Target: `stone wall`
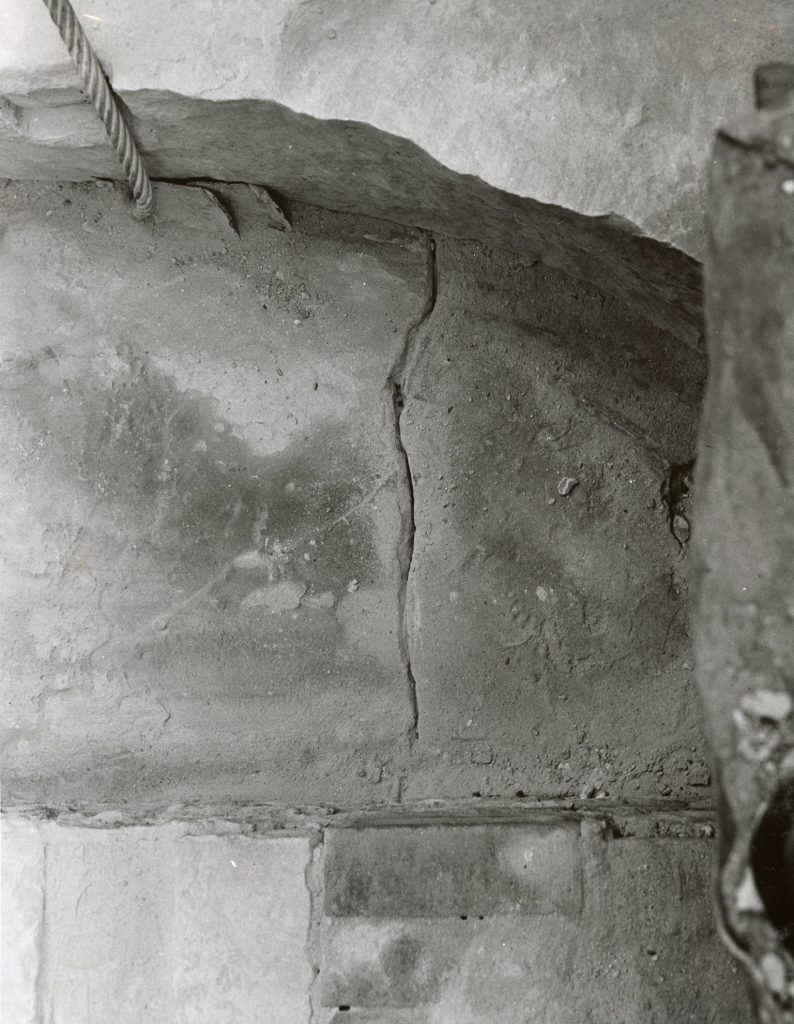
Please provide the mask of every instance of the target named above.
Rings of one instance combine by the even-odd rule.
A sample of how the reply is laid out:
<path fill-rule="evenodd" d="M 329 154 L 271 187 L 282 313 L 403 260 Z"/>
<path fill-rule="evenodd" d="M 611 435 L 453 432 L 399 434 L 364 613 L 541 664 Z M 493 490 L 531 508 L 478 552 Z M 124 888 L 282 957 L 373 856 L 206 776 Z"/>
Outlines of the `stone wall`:
<path fill-rule="evenodd" d="M 5 679 L 3 770 L 8 831 L 4 846 L 9 1019 L 33 1022 L 131 1020 L 338 1021 L 733 1021 L 746 999 L 710 925 L 711 778 L 695 703 L 687 621 L 688 473 L 704 376 L 703 357 L 617 301 L 537 261 L 371 219 L 273 200 L 249 186 L 159 186 L 156 221 L 136 224 L 114 186 L 10 182 L 0 191 L 4 228 L 0 249 L 2 362 Z"/>
<path fill-rule="evenodd" d="M 6 783 L 9 798 L 35 802 L 257 799 L 318 803 L 505 794 L 698 799 L 709 779 L 694 697 L 687 622 L 686 517 L 669 496 L 671 474 L 690 459 L 704 372 L 703 358 L 591 289 L 532 262 L 370 221 L 295 206 L 290 233 L 269 227 L 268 210 L 247 186 L 220 190 L 233 220 L 207 190 L 162 186 L 156 225 L 135 225 L 113 188 L 10 184 L 1 195 L 7 222 L 1 258 L 9 300 L 3 307 L 5 436 L 10 440 L 3 497 L 9 540 L 2 585 L 9 628 Z"/>
<path fill-rule="evenodd" d="M 274 832 L 269 820 L 180 822 L 125 827 L 109 816 L 60 824 L 6 819 L 3 840 L 3 1018 L 16 1023 L 185 1022 L 387 1024 L 487 1024 L 491 1022 L 724 1022 L 737 1020 L 746 1002 L 738 972 L 716 940 L 710 915 L 710 826 L 692 820 L 686 832 L 662 816 L 625 820 L 626 837 L 611 837 L 600 819 L 535 811 L 522 821 L 489 825 L 447 822 L 413 827 L 389 827 L 377 821 L 324 826 L 305 818 L 300 828 Z"/>

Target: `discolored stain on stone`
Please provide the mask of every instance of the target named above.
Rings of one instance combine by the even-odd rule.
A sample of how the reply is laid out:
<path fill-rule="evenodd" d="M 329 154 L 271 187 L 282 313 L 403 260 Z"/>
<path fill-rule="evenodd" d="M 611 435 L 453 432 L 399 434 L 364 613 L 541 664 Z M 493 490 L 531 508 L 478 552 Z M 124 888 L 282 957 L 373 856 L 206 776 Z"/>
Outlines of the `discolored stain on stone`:
<path fill-rule="evenodd" d="M 2 465 L 4 512 L 12 526 L 0 597 L 12 608 L 10 724 L 3 753 L 6 777 L 26 800 L 84 792 L 113 801 L 145 790 L 154 798 L 246 790 L 300 799 L 363 791 L 371 785 L 350 771 L 350 759 L 384 758 L 380 745 L 400 747 L 411 715 L 397 638 L 399 570 L 393 558 L 401 528 L 392 447 L 382 434 L 385 380 L 425 302 L 426 243 L 417 233 L 389 227 L 401 244 L 387 247 L 365 239 L 382 231 L 380 223 L 292 206 L 293 232 L 267 230 L 261 201 L 247 185 L 217 188 L 224 205 L 230 194 L 239 237 L 200 245 L 202 218 L 221 216 L 199 188 L 178 193 L 180 216 L 154 230 L 130 219 L 122 198 L 111 187 L 21 185 L 0 194 L 5 229 L 0 244 L 0 270 L 10 301 L 0 307 L 0 334 L 6 341 L 0 376 L 2 418 L 12 458 Z"/>
<path fill-rule="evenodd" d="M 408 829 L 331 830 L 326 843 L 325 880 L 325 914 L 340 917 L 435 917 L 516 913 L 542 914 L 551 912 L 576 916 L 581 907 L 581 868 L 577 830 L 566 827 L 540 828 L 509 826 L 494 828 L 448 826 Z"/>
<path fill-rule="evenodd" d="M 298 546 L 301 556 L 323 526 L 355 505 L 360 492 L 352 481 L 366 472 L 345 440 L 342 426 L 328 426 L 318 438 L 309 436 L 276 455 L 262 457 L 235 433 L 235 426 L 218 415 L 216 401 L 197 392 L 179 390 L 172 379 L 157 370 L 148 356 L 129 345 L 96 354 L 91 371 L 71 378 L 70 356 L 47 349 L 6 369 L 3 380 L 10 407 L 44 443 L 44 455 L 65 486 L 78 486 L 116 522 L 122 521 L 141 547 L 183 581 L 226 568 L 229 579 L 217 582 L 216 595 L 222 603 L 235 588 L 234 579 L 250 573 L 276 580 L 292 561 Z M 359 565 L 371 565 L 374 550 L 360 522 L 351 517 L 337 524 L 329 543 L 315 548 L 305 570 L 340 587 L 350 572 L 333 572 L 338 553 L 354 547 Z M 343 464 L 342 472 L 329 479 L 324 470 L 330 461 Z"/>

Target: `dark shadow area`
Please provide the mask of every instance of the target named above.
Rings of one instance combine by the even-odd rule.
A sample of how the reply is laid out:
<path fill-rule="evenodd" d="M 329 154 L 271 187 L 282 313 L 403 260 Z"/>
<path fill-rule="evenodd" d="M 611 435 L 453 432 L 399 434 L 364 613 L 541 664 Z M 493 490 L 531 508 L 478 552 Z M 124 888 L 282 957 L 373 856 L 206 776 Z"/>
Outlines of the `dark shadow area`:
<path fill-rule="evenodd" d="M 790 778 L 779 786 L 757 828 L 751 844 L 751 865 L 756 886 L 770 921 L 780 933 L 781 942 L 790 953 L 794 954 L 794 778 Z"/>

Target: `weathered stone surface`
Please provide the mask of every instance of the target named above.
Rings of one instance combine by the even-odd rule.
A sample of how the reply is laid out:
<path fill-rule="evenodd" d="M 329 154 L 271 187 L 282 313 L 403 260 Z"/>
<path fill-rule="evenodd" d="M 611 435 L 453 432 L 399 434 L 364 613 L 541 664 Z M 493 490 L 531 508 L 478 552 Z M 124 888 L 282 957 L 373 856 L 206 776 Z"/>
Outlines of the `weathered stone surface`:
<path fill-rule="evenodd" d="M 581 861 L 578 826 L 573 824 L 556 827 L 487 826 L 329 830 L 326 839 L 324 913 L 332 917 L 396 918 L 469 917 L 507 913 L 577 915 L 581 908 Z"/>
<path fill-rule="evenodd" d="M 44 848 L 37 828 L 25 822 L 11 822 L 3 818 L 0 829 L 0 898 L 2 902 L 2 926 L 0 930 L 0 1014 L 5 1021 L 15 1024 L 39 1024 L 40 1010 L 37 987 L 41 969 L 44 896 Z"/>
<path fill-rule="evenodd" d="M 23 939 L 3 966 L 31 991 L 38 976 L 38 1007 L 44 1007 L 55 1024 L 105 1024 L 106 1020 L 197 1021 L 290 1024 L 329 1019 L 340 1006 L 338 1024 L 347 1019 L 372 1024 L 484 1024 L 530 1020 L 612 1022 L 650 1020 L 673 1024 L 688 1020 L 721 1024 L 744 1019 L 749 1009 L 737 976 L 713 931 L 709 909 L 712 842 L 704 839 L 629 838 L 612 840 L 591 820 L 581 824 L 581 912 L 575 915 L 539 912 L 537 903 L 518 908 L 495 901 L 481 916 L 452 913 L 432 919 L 400 916 L 408 902 L 381 906 L 381 917 L 328 916 L 333 900 L 323 898 L 308 835 L 276 838 L 241 833 L 241 826 L 219 820 L 145 827 L 62 827 L 55 823 L 33 825 L 4 821 L 3 940 Z M 505 852 L 501 866 L 537 842 L 538 830 L 503 825 L 492 828 L 493 848 L 480 841 L 481 827 L 448 829 L 457 848 L 448 859 L 452 873 L 466 852 L 484 877 L 495 868 L 494 850 Z M 355 853 L 356 839 L 343 850 L 335 830 L 326 830 L 326 877 L 345 867 L 340 853 Z M 405 865 L 402 878 L 407 890 L 424 899 L 426 877 Z M 38 1021 L 32 994 L 28 1003 L 8 1003 L 10 989 L 4 988 L 5 1006 L 32 1010 L 8 1019 Z M 394 844 L 424 843 L 422 825 L 403 830 L 414 835 Z M 12 872 L 24 880 L 21 890 L 8 881 Z M 374 859 L 371 873 L 384 872 Z"/>
<path fill-rule="evenodd" d="M 239 794 L 294 802 L 370 798 L 376 764 L 380 782 L 412 723 L 410 692 L 399 645 L 401 574 L 395 552 L 404 527 L 398 493 L 402 482 L 386 379 L 424 305 L 429 280 L 425 237 L 392 225 L 295 208 L 293 232 L 268 230 L 257 196 L 246 185 L 223 192 L 241 236 L 236 236 L 223 209 L 203 190 L 160 186 L 161 208 L 153 224 L 136 224 L 113 188 L 43 185 L 2 191 L 4 230 L 0 245 L 3 430 L 2 519 L 6 523 L 2 585 L 7 683 L 4 777 L 7 800 L 211 799 Z"/>
<path fill-rule="evenodd" d="M 792 767 L 794 763 L 794 496 L 794 403 L 794 296 L 791 285 L 794 278 L 794 105 L 727 128 L 715 146 L 711 185 L 707 307 L 709 326 L 710 374 L 699 444 L 697 562 L 698 595 L 694 618 L 698 658 L 698 678 L 721 791 L 721 851 L 720 902 L 726 925 L 757 983 L 761 1019 L 775 1023 L 794 1020 L 790 986 L 794 984 L 792 836 Z M 748 881 L 764 905 L 747 899 Z"/>
<path fill-rule="evenodd" d="M 491 2 L 479 5 L 475 16 L 445 2 L 417 6 L 408 0 L 366 9 L 350 1 L 326 10 L 292 0 L 245 0 L 219 18 L 214 0 L 169 6 L 90 1 L 79 10 L 92 43 L 129 111 L 147 161 L 157 177 L 256 181 L 318 205 L 373 214 L 535 253 L 643 309 L 657 321 L 696 343 L 701 326 L 696 267 L 666 245 L 696 257 L 702 250 L 703 172 L 714 127 L 749 104 L 750 71 L 757 63 L 784 58 L 794 45 L 794 32 L 786 0 L 727 1 L 714 8 L 680 0 L 662 5 L 579 0 L 562 15 L 555 4 Z M 27 0 L 0 10 L 0 95 L 7 97 L 0 125 L 0 173 L 16 177 L 121 176 L 93 113 L 80 107 L 76 75 L 43 5 Z"/>
<path fill-rule="evenodd" d="M 696 796 L 703 779 L 705 751 L 699 729 L 687 619 L 686 546 L 670 530 L 684 484 L 671 487 L 691 458 L 705 368 L 702 358 L 584 286 L 538 265 L 485 252 L 478 246 L 437 240 L 439 298 L 416 343 L 402 432 L 414 479 L 416 538 L 409 596 L 413 672 L 417 682 L 419 748 L 438 769 L 406 779 L 405 796 L 466 795 L 514 790 L 549 796 Z"/>
<path fill-rule="evenodd" d="M 305 1024 L 310 1018 L 309 991 L 313 975 L 307 952 L 311 900 L 304 876 L 311 857 L 309 838 L 251 838 L 241 835 L 193 836 L 184 825 L 107 830 L 5 823 L 3 830 L 3 1019 L 18 1024 L 46 1019 L 54 1024 L 105 1024 L 109 1021 L 193 1024 L 210 1020 L 223 1024 L 258 1024 L 264 1017 L 275 1024 Z"/>
<path fill-rule="evenodd" d="M 650 1020 L 672 1024 L 687 1021 L 727 1022 L 749 1018 L 750 1009 L 740 981 L 710 922 L 710 865 L 712 844 L 705 840 L 605 840 L 588 826 L 585 830 L 584 908 L 581 919 L 552 914 L 496 914 L 463 921 L 458 917 L 434 920 L 329 918 L 325 924 L 324 956 L 320 974 L 320 995 L 324 1005 L 366 1008 L 354 1020 L 371 1022 L 431 1020 L 436 1024 L 480 1024 L 527 1021 L 591 1021 L 596 1024 Z"/>
<path fill-rule="evenodd" d="M 3 488 L 7 567 L 2 576 L 7 637 L 4 763 L 7 800 L 112 803 L 119 800 L 349 802 L 483 795 L 700 797 L 708 782 L 692 687 L 686 623 L 686 538 L 671 531 L 671 512 L 689 514 L 682 496 L 704 373 L 702 358 L 592 289 L 532 261 L 490 253 L 480 245 L 437 240 L 438 301 L 419 331 L 432 276 L 427 238 L 383 223 L 295 207 L 293 232 L 270 230 L 271 215 L 249 187 L 168 188 L 153 225 L 133 223 L 113 187 L 9 186 L 2 194 L 7 223 L 0 261 L 9 299 L 0 312 L 4 337 L 3 406 L 8 451 Z M 413 697 L 401 647 L 406 528 L 416 527 L 406 615 L 419 710 L 419 742 L 409 746 Z M 387 380 L 399 355 L 409 354 L 400 427 L 413 478 L 414 509 L 409 508 Z"/>

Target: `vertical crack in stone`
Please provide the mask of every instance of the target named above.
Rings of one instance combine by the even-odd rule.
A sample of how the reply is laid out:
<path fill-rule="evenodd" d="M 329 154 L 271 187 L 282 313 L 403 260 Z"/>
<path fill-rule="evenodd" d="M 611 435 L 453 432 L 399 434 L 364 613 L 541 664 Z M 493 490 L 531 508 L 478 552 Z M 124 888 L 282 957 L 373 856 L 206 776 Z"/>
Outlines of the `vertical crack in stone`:
<path fill-rule="evenodd" d="M 308 993 L 309 1024 L 314 1024 L 319 1019 L 316 1003 L 319 997 L 317 992 L 321 967 L 322 951 L 322 920 L 323 866 L 325 831 L 323 830 L 311 838 L 309 855 L 304 874 L 305 882 L 309 897 L 309 921 L 306 948 L 312 972 L 312 977 Z"/>
<path fill-rule="evenodd" d="M 411 738 L 418 739 L 419 719 L 417 688 L 411 660 L 410 629 L 408 614 L 408 589 L 413 560 L 416 527 L 414 485 L 409 455 L 404 443 L 401 424 L 412 372 L 415 366 L 424 326 L 432 315 L 436 302 L 438 286 L 435 242 L 432 236 L 427 235 L 427 277 L 425 306 L 419 318 L 407 331 L 404 344 L 388 376 L 386 387 L 389 417 L 393 428 L 394 443 L 399 467 L 397 478 L 398 502 L 401 520 L 401 532 L 397 552 L 401 576 L 399 600 L 400 634 L 399 641 L 400 651 L 407 678 L 412 715 Z"/>

